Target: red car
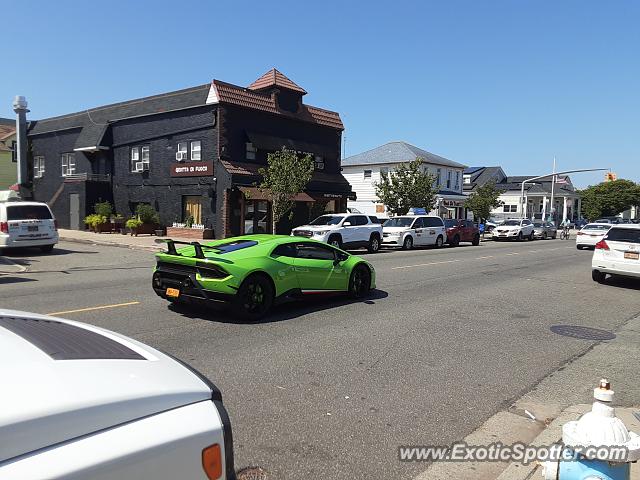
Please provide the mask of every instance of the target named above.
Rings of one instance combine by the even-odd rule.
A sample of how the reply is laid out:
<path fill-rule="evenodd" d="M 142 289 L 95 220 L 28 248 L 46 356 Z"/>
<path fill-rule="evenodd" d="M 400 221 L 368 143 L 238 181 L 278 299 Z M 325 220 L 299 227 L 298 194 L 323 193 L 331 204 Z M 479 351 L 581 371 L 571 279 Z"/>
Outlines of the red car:
<path fill-rule="evenodd" d="M 480 235 L 479 230 L 474 221 L 458 219 L 446 219 L 444 220 L 447 238 L 447 243 L 453 247 L 458 246 L 462 242 L 469 242 L 476 246 L 480 244 Z"/>

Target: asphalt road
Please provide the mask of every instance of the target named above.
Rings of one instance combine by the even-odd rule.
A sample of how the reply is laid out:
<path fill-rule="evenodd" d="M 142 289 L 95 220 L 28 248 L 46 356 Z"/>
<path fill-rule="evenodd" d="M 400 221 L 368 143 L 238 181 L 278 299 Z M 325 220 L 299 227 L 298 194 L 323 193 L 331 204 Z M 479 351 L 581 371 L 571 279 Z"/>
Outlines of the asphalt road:
<path fill-rule="evenodd" d="M 599 285 L 590 279 L 590 251 L 576 251 L 574 241 L 551 240 L 518 243 L 484 243 L 480 246 L 382 253 L 367 256 L 378 272 L 378 289 L 367 301 L 332 300 L 283 305 L 261 324 L 241 324 L 219 312 L 173 310 L 150 290 L 151 253 L 121 248 L 65 243 L 52 255 L 24 252 L 8 257 L 26 267 L 26 272 L 0 276 L 0 306 L 43 313 L 75 311 L 60 316 L 95 324 L 129 335 L 190 362 L 220 386 L 232 420 L 237 467 L 260 465 L 279 479 L 411 478 L 427 466 L 397 461 L 397 446 L 444 444 L 460 439 L 575 356 L 590 348 L 591 342 L 552 334 L 550 325 L 575 324 L 614 330 L 640 311 L 640 282 L 628 280 Z M 82 310 L 102 306 L 110 308 Z"/>

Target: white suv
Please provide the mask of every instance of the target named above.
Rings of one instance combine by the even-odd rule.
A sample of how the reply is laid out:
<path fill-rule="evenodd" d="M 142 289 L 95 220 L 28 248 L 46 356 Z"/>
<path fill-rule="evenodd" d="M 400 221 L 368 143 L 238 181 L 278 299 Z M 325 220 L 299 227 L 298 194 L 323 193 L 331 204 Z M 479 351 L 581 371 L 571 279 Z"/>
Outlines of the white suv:
<path fill-rule="evenodd" d="M 521 240 L 525 239 L 534 240 L 534 225 L 529 219 L 510 219 L 493 229 L 493 240 Z"/>
<path fill-rule="evenodd" d="M 382 225 L 374 222 L 367 216 L 363 214 L 340 213 L 322 215 L 306 225 L 294 228 L 291 235 L 310 238 L 328 243 L 338 248 L 348 249 L 355 248 L 366 248 L 372 253 L 377 252 L 381 246 L 382 236 Z"/>
<path fill-rule="evenodd" d="M 447 241 L 445 227 L 442 218 L 435 216 L 419 216 L 400 216 L 394 217 L 386 221 L 383 225 L 383 246 L 398 247 L 409 250 L 415 246 L 423 246 L 432 245 L 440 248 Z"/>
<path fill-rule="evenodd" d="M 603 239 L 596 243 L 594 253 L 592 259 L 592 276 L 593 280 L 600 283 L 604 282 L 607 274 L 614 276 L 633 277 L 640 278 L 640 225 L 632 224 L 613 225 L 611 229 L 607 232 Z"/>
<path fill-rule="evenodd" d="M 37 202 L 15 201 L 1 201 L 0 206 L 0 250 L 4 248 L 25 247 L 39 247 L 46 252 L 50 252 L 58 241 L 57 225 L 53 215 L 47 204 Z"/>
<path fill-rule="evenodd" d="M 211 382 L 187 365 L 140 342 L 97 327 L 54 317 L 0 309 L 0 376 L 3 386 L 0 416 L 0 479 L 94 479 L 109 480 L 132 479 L 234 479 L 232 436 L 231 426 L 220 392 Z"/>

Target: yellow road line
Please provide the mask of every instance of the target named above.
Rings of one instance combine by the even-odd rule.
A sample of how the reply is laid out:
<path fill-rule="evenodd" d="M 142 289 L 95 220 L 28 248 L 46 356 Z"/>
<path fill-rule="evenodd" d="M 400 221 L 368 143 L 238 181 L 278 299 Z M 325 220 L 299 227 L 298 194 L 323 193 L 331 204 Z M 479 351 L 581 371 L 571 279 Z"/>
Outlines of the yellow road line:
<path fill-rule="evenodd" d="M 61 315 L 65 314 L 85 312 L 105 309 L 121 307 L 135 305 L 141 303 L 137 301 L 133 301 L 129 302 L 117 304 L 106 305 L 91 307 L 84 308 L 72 310 L 55 312 L 48 313 L 45 315 Z"/>
<path fill-rule="evenodd" d="M 435 265 L 442 264 L 453 263 L 461 261 L 462 260 L 448 260 L 450 261 L 446 261 L 434 262 L 421 264 L 402 266 L 394 267 L 391 269 L 402 269 L 419 267 Z"/>

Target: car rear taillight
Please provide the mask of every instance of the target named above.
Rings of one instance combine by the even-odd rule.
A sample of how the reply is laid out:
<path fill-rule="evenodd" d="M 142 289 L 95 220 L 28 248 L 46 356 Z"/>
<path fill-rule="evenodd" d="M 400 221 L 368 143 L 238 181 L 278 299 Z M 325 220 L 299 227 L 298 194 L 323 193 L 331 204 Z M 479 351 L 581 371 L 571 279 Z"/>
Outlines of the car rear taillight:
<path fill-rule="evenodd" d="M 0 232 L 3 233 L 8 234 L 8 222 L 0 222 Z"/>
<path fill-rule="evenodd" d="M 595 249 L 610 250 L 609 246 L 608 245 L 604 239 L 602 240 L 601 240 L 595 244 Z"/>
<path fill-rule="evenodd" d="M 223 463 L 221 453 L 221 448 L 219 444 L 214 444 L 202 450 L 202 465 L 206 475 L 209 480 L 214 480 L 218 479 L 222 476 L 223 468 Z"/>

